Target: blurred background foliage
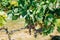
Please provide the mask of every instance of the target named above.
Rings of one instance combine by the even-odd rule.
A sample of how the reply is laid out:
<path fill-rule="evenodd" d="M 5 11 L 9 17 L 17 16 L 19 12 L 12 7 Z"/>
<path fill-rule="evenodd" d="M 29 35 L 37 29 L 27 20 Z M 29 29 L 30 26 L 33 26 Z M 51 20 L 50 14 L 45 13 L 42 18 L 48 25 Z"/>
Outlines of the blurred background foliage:
<path fill-rule="evenodd" d="M 25 22 L 27 24 L 26 27 L 28 27 L 29 29 L 34 29 L 35 30 L 41 29 L 42 30 L 42 33 L 46 35 L 46 34 L 49 34 L 50 33 L 53 32 L 53 29 L 54 29 L 55 25 L 57 25 L 58 31 L 60 29 L 59 27 L 60 27 L 60 0 L 0 0 L 0 11 L 5 12 L 6 15 L 7 15 L 7 19 L 14 20 L 18 19 L 18 18 L 24 18 L 25 19 Z M 0 19 L 2 22 L 0 22 L 1 25 L 2 25 L 2 22 L 4 23 L 4 20 L 6 20 L 5 18 L 2 19 L 3 16 L 2 17 L 0 17 Z M 1 13 L 2 14 L 2 13 Z M 1 16 L 1 15 L 0 15 Z M 7 20 L 8 21 L 8 20 Z M 39 26 L 38 26 L 39 25 Z M 59 27 L 58 27 L 59 26 Z"/>

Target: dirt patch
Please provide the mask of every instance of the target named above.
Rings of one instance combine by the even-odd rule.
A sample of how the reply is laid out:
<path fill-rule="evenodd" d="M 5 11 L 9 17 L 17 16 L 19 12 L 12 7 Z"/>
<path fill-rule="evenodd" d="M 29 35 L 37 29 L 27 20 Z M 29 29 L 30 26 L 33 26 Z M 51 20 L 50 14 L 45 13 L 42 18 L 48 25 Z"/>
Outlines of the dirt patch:
<path fill-rule="evenodd" d="M 33 30 L 31 35 L 29 35 L 29 30 L 28 29 L 24 29 L 19 31 L 13 32 L 14 33 L 10 34 L 11 40 L 50 40 L 51 39 L 50 35 L 60 35 L 57 31 L 56 28 L 56 26 L 54 32 L 46 36 L 45 36 L 38 34 L 36 39 L 34 36 L 34 34 Z M 21 20 L 22 21 L 19 20 L 15 21 L 11 21 L 7 22 L 7 24 L 3 26 L 7 28 L 9 32 L 15 30 L 19 29 L 24 27 L 24 19 L 23 21 Z M 9 40 L 8 35 L 5 30 L 1 30 L 0 33 L 0 40 Z"/>

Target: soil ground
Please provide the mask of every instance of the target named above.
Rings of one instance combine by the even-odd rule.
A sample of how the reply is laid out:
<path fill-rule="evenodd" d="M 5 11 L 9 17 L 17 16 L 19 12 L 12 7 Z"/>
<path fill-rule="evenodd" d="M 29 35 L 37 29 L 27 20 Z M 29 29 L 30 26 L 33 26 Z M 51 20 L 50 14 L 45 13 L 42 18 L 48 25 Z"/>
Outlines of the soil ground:
<path fill-rule="evenodd" d="M 31 35 L 29 35 L 29 33 L 28 29 L 24 29 L 20 31 L 17 31 L 11 34 L 10 35 L 11 40 L 50 40 L 51 39 L 50 35 L 54 35 L 52 36 L 56 35 L 60 35 L 60 33 L 57 32 L 56 27 L 55 28 L 54 32 L 46 36 L 40 35 L 38 34 L 37 38 L 34 37 L 34 35 L 33 30 Z M 9 33 L 10 31 L 18 29 L 24 27 L 24 20 L 20 19 L 22 20 L 18 20 L 14 21 L 16 20 L 12 21 L 8 21 L 4 26 L 4 27 L 8 28 Z M 8 35 L 5 31 L 6 30 L 0 30 L 0 40 L 9 40 Z"/>

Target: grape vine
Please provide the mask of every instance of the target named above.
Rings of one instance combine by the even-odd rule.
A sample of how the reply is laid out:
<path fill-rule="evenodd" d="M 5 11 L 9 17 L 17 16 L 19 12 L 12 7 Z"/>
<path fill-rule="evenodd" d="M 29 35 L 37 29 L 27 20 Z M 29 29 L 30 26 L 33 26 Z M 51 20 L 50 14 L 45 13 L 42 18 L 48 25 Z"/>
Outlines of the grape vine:
<path fill-rule="evenodd" d="M 0 2 L 2 3 L 0 3 L 0 6 L 1 7 L 0 10 L 1 10 L 7 13 L 8 17 L 11 16 L 12 20 L 15 20 L 21 17 L 20 16 L 22 16 L 22 18 L 24 18 L 25 19 L 25 22 L 27 24 L 25 28 L 28 28 L 29 29 L 29 32 L 31 36 L 31 29 L 33 29 L 36 33 L 35 33 L 35 37 L 37 33 L 40 33 L 45 35 L 48 35 L 48 34 L 53 32 L 53 30 L 55 26 L 55 23 L 56 23 L 56 19 L 60 18 L 60 0 L 16 0 L 14 1 L 14 0 L 1 0 Z M 2 18 L 0 17 L 1 21 L 3 21 Z M 1 24 L 1 25 L 3 25 Z M 38 26 L 39 25 L 39 26 Z M 37 26 L 38 26 L 38 27 Z"/>

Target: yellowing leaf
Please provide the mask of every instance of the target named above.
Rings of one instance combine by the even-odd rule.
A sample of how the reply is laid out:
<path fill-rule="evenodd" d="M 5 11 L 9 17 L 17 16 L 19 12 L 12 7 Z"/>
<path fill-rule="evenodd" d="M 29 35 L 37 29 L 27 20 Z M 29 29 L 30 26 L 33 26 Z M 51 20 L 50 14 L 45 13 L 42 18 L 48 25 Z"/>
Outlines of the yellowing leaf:
<path fill-rule="evenodd" d="M 18 2 L 16 1 L 11 1 L 10 4 L 16 6 L 18 6 Z"/>
<path fill-rule="evenodd" d="M 0 16 L 5 17 L 3 18 L 7 18 L 7 14 L 3 11 L 0 11 Z"/>
<path fill-rule="evenodd" d="M 56 23 L 54 23 L 58 26 L 60 26 L 60 19 L 56 19 Z"/>
<path fill-rule="evenodd" d="M 0 16 L 0 26 L 4 25 L 6 22 L 2 16 Z"/>
<path fill-rule="evenodd" d="M 7 18 L 7 14 L 3 11 L 0 11 L 0 26 L 2 26 L 6 23 L 5 19 Z"/>

